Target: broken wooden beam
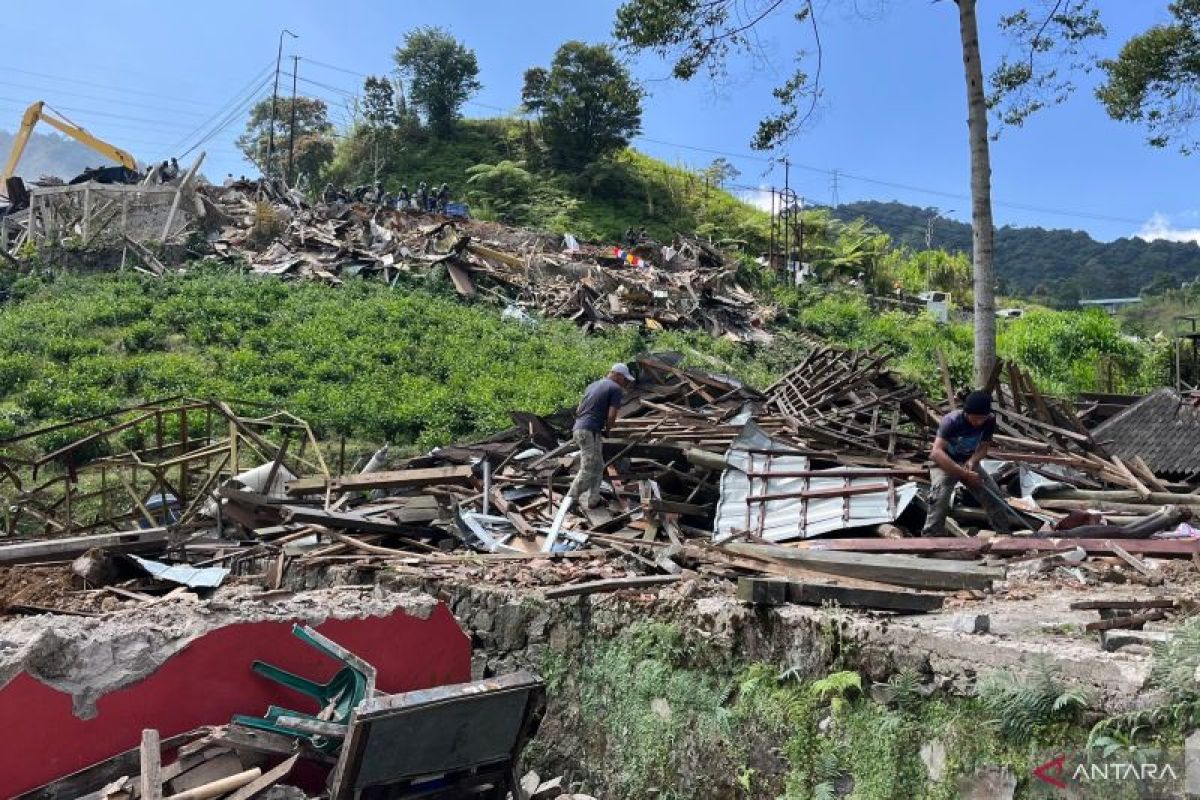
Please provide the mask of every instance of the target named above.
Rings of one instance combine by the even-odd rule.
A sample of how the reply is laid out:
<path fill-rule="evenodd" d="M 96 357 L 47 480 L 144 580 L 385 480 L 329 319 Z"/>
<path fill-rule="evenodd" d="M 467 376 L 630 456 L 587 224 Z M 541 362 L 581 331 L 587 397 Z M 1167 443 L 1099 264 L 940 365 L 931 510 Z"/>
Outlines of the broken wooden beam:
<path fill-rule="evenodd" d="M 677 582 L 681 579 L 679 575 L 656 575 L 600 580 L 561 586 L 545 590 L 544 595 L 546 599 L 556 599 L 616 591 L 629 588 L 650 588 Z"/>
<path fill-rule="evenodd" d="M 1139 628 L 1147 622 L 1160 620 L 1166 618 L 1168 611 L 1164 608 L 1156 608 L 1141 613 L 1109 618 L 1085 624 L 1084 630 L 1090 632 L 1126 628 Z"/>
<path fill-rule="evenodd" d="M 328 490 L 335 492 L 367 491 L 376 489 L 419 488 L 437 485 L 465 485 L 471 482 L 474 469 L 468 465 L 376 472 L 357 475 L 338 476 L 327 479 L 321 477 L 303 478 L 287 482 L 286 491 L 289 495 L 323 494 Z"/>
<path fill-rule="evenodd" d="M 993 582 L 1004 578 L 1006 570 L 955 561 L 944 561 L 905 555 L 806 550 L 776 545 L 731 543 L 723 545 L 721 549 L 738 554 L 786 563 L 823 573 L 875 581 L 888 584 L 916 588 L 953 590 L 968 589 L 990 589 Z"/>
<path fill-rule="evenodd" d="M 167 528 L 158 527 L 112 533 L 60 538 L 0 545 L 0 565 L 5 565 L 44 561 L 72 559 L 93 548 L 100 548 L 121 552 L 153 551 L 164 548 L 168 542 Z"/>
<path fill-rule="evenodd" d="M 940 609 L 944 600 L 944 595 L 922 592 L 916 592 L 897 588 L 893 590 L 867 588 L 809 581 L 768 578 L 740 577 L 738 581 L 738 596 L 740 600 L 758 605 L 780 605 L 786 602 L 806 605 L 821 606 L 832 603 L 845 608 L 861 608 L 910 613 L 923 613 Z"/>
<path fill-rule="evenodd" d="M 371 533 L 413 535 L 415 529 L 383 518 L 365 516 L 354 512 L 337 512 L 301 506 L 281 506 L 281 512 L 285 521 L 296 524 L 319 525 L 332 529 L 357 531 Z"/>

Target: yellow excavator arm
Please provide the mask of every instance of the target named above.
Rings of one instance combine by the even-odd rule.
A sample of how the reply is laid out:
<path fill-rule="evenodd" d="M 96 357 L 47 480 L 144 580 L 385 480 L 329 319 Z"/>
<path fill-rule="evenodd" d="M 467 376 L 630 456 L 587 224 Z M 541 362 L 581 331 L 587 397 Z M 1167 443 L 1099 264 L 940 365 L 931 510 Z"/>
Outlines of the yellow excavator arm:
<path fill-rule="evenodd" d="M 1 184 L 13 175 L 33 129 L 40 119 L 51 126 L 130 170 L 137 170 L 136 161 L 132 155 L 97 138 L 87 131 L 65 120 L 47 113 L 44 101 L 37 101 L 29 106 L 24 114 L 20 128 L 14 140 L 13 147 L 0 180 Z"/>

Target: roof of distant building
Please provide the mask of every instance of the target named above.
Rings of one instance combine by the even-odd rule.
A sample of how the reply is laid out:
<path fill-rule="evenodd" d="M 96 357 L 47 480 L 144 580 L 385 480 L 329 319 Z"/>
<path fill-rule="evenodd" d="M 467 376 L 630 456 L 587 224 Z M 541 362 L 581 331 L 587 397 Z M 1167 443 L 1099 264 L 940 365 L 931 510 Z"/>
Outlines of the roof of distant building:
<path fill-rule="evenodd" d="M 1092 430 L 1092 437 L 1109 452 L 1124 459 L 1140 456 L 1155 473 L 1176 476 L 1188 476 L 1200 473 L 1200 408 L 1170 388 L 1163 388 L 1153 392 Z"/>

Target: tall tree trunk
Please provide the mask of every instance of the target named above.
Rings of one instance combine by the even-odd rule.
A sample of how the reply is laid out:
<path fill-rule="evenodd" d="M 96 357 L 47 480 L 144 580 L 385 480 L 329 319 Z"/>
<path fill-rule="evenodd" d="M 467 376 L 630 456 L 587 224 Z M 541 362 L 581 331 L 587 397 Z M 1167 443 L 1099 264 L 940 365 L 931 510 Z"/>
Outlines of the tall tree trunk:
<path fill-rule="evenodd" d="M 971 174 L 974 294 L 974 371 L 976 387 L 982 388 L 990 376 L 996 359 L 994 249 L 994 230 L 990 192 L 990 159 L 987 117 L 976 14 L 976 0 L 956 0 L 959 9 L 960 29 L 967 94 Z"/>

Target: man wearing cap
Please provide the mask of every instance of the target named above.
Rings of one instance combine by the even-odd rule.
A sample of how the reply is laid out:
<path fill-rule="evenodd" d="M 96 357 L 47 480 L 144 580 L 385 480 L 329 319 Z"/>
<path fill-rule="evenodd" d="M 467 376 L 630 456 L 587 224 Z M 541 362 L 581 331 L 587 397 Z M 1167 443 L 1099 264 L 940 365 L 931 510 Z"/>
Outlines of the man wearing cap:
<path fill-rule="evenodd" d="M 567 494 L 576 504 L 586 494 L 587 508 L 594 508 L 601 504 L 600 493 L 604 463 L 602 444 L 602 433 L 614 423 L 622 401 L 624 388 L 633 384 L 634 378 L 628 367 L 622 362 L 613 365 L 606 377 L 592 383 L 586 388 L 576 409 L 573 430 L 573 438 L 580 451 L 580 468 Z"/>
<path fill-rule="evenodd" d="M 987 455 L 996 426 L 989 393 L 975 390 L 968 395 L 961 410 L 956 410 L 944 416 L 938 428 L 931 455 L 936 466 L 930 470 L 931 485 L 927 520 L 922 532 L 922 536 L 940 536 L 945 534 L 945 524 L 955 487 L 962 481 L 986 513 L 994 531 L 1004 534 L 1011 532 L 1007 513 L 1002 504 L 1000 489 L 992 478 L 981 468 L 980 463 Z"/>

